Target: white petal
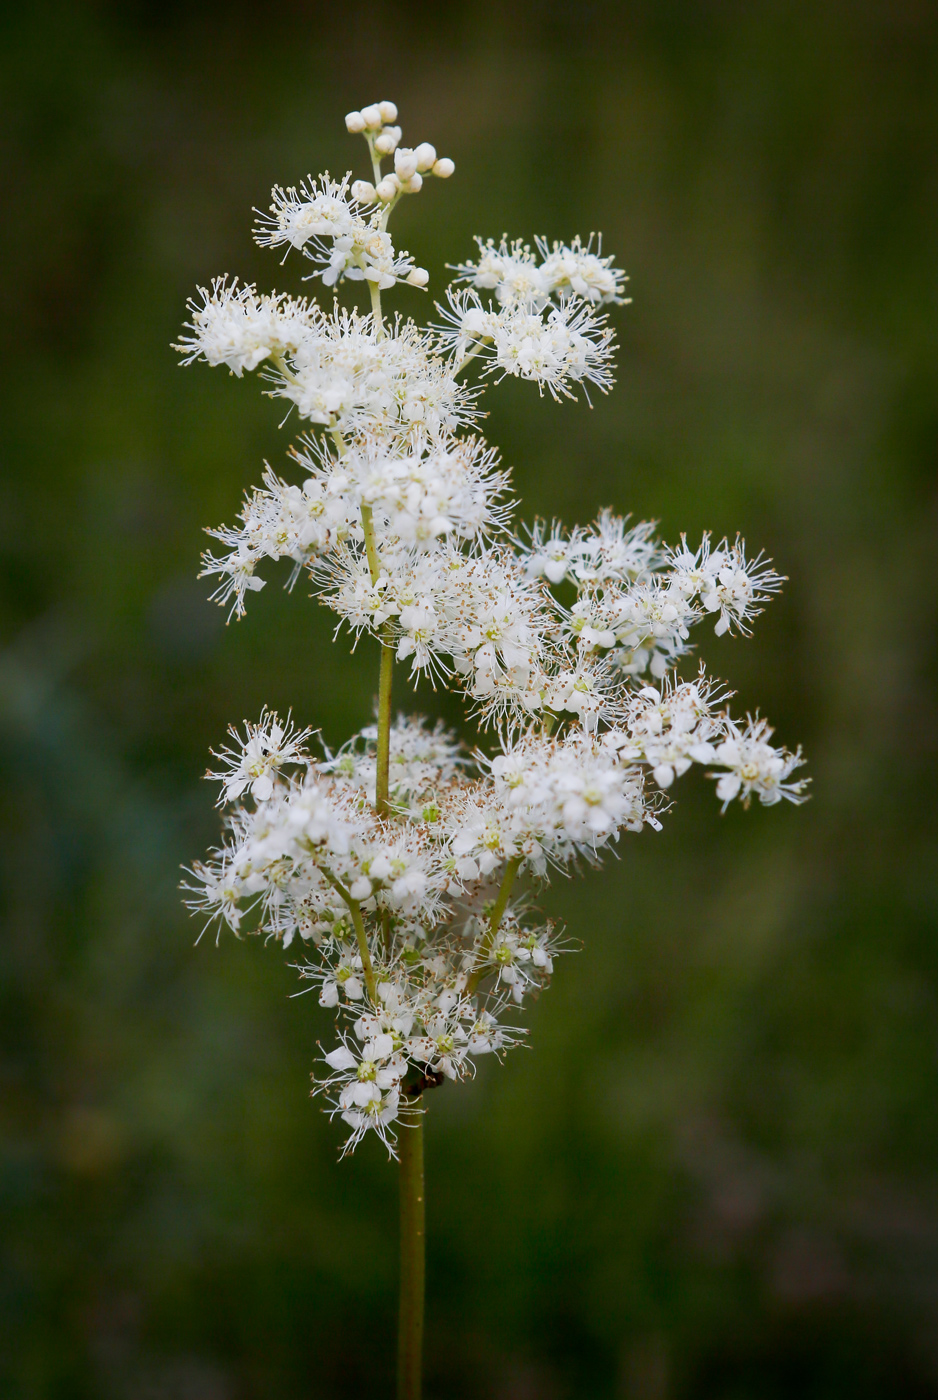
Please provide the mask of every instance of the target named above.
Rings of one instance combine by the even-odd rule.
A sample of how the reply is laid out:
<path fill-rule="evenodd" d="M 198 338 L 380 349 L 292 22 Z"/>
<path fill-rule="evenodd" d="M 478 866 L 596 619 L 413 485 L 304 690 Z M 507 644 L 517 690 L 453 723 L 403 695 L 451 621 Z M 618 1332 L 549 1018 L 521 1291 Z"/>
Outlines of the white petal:
<path fill-rule="evenodd" d="M 741 786 L 741 779 L 737 773 L 727 773 L 717 782 L 716 794 L 719 799 L 727 802 L 733 799 L 739 791 Z"/>

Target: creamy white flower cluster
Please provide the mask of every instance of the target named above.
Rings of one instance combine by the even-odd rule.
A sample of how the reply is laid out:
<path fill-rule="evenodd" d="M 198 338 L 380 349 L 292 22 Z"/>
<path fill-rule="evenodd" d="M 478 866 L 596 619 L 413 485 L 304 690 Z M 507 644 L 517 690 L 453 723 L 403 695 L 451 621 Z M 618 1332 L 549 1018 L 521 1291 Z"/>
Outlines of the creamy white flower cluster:
<path fill-rule="evenodd" d="M 530 890 L 556 869 L 597 861 L 622 835 L 660 826 L 675 780 L 696 765 L 714 779 L 721 804 L 804 800 L 800 754 L 774 747 L 764 719 L 733 719 L 702 667 L 693 681 L 677 675 L 694 625 L 712 617 L 717 634 L 743 633 L 783 581 L 761 554 L 751 559 L 741 538 L 668 548 L 650 525 L 606 511 L 586 528 L 536 522 L 521 538 L 513 530 L 508 475 L 482 437 L 468 435 L 479 390 L 463 377 L 470 366 L 532 380 L 560 399 L 587 385 L 610 386 L 611 335 L 604 308 L 622 304 L 625 276 L 596 245 L 480 241 L 478 259 L 458 265 L 441 327 L 425 329 L 382 313 L 381 292 L 402 280 L 421 287 L 427 279 L 390 241 L 386 222 L 399 198 L 454 170 L 428 143 L 405 149 L 394 103 L 381 102 L 348 115 L 346 126 L 366 139 L 374 180 L 309 179 L 298 188 L 277 189 L 257 239 L 313 259 L 325 284 L 368 282 L 372 306 L 368 315 L 216 279 L 191 305 L 182 361 L 225 365 L 237 376 L 260 368 L 270 395 L 286 400 L 311 429 L 292 450 L 289 480 L 268 467 L 234 525 L 208 531 L 222 547 L 204 557 L 204 573 L 217 579 L 214 597 L 240 616 L 267 560 L 289 559 L 288 588 L 304 570 L 313 591 L 355 634 L 370 633 L 382 644 L 379 719 L 335 752 L 309 753 L 310 732 L 265 711 L 216 756 L 227 830 L 221 847 L 190 873 L 189 902 L 210 923 L 304 949 L 299 972 L 338 1019 L 338 1039 L 314 1085 L 350 1129 L 346 1151 L 372 1129 L 393 1152 L 395 1125 L 433 1083 L 471 1075 L 478 1054 L 500 1054 L 524 1035 L 505 1018 L 548 984 L 562 940 L 532 906 Z M 469 753 L 451 733 L 409 717 L 391 723 L 390 677 L 393 661 L 463 696 L 487 732 L 485 748 Z"/>
<path fill-rule="evenodd" d="M 612 333 L 604 318 L 576 298 L 556 304 L 546 301 L 539 309 L 535 304 L 509 301 L 499 309 L 484 305 L 475 290 L 447 289 L 447 308 L 437 305 L 445 323 L 437 328 L 440 343 L 461 365 L 478 356 L 486 373 L 496 373 L 499 379 L 507 375 L 537 382 L 541 393 L 546 387 L 554 399 L 575 398 L 574 386 L 580 385 L 588 397 L 588 383 L 607 393 L 613 382 L 611 370 Z"/>
<path fill-rule="evenodd" d="M 373 318 L 335 307 L 329 316 L 315 304 L 275 294 L 261 296 L 255 289 L 221 277 L 189 304 L 191 319 L 187 334 L 178 345 L 185 365 L 202 358 L 212 366 L 225 365 L 239 377 L 263 364 L 270 393 L 293 404 L 300 418 L 341 433 L 372 432 L 402 436 L 421 431 L 437 434 L 475 421 L 478 390 L 454 378 L 453 366 L 436 352 L 434 335 L 400 319 L 379 331 Z"/>
<path fill-rule="evenodd" d="M 317 986 L 321 1003 L 346 1023 L 339 1048 L 325 1056 L 330 1074 L 315 1084 L 352 1129 L 347 1150 L 371 1127 L 389 1146 L 402 1092 L 433 1082 L 433 1076 L 464 1078 L 479 1054 L 505 1051 L 524 1034 L 504 1021 L 505 1010 L 548 985 L 561 943 L 556 927 L 537 918 L 524 897 L 508 902 L 496 927 L 490 917 L 491 901 L 508 865 L 539 879 L 582 858 L 594 863 L 621 832 L 660 827 L 661 796 L 648 789 L 648 776 L 665 789 L 694 762 L 714 767 L 722 802 L 756 794 L 764 804 L 801 799 L 803 785 L 790 779 L 801 758 L 769 745 L 771 732 L 761 720 L 740 725 L 714 708 L 704 679 L 659 691 L 647 686 L 635 695 L 621 726 L 597 736 L 574 724 L 557 738 L 537 727 L 515 737 L 502 733 L 496 756 L 468 755 L 440 725 L 431 730 L 421 720 L 399 717 L 390 734 L 390 815 L 376 815 L 377 730 L 372 725 L 317 763 L 302 746 L 310 735 L 266 712 L 219 754 L 223 767 L 207 776 L 221 783 L 221 803 L 232 804 L 225 843 L 205 864 L 196 864 L 188 888 L 190 907 L 236 932 L 262 932 L 289 947 L 298 938 L 308 951 L 299 973 Z"/>
<path fill-rule="evenodd" d="M 480 439 L 443 435 L 407 439 L 402 443 L 368 435 L 354 438 L 340 456 L 313 439 L 303 439 L 291 455 L 305 476 L 301 486 L 284 482 L 267 466 L 263 487 L 246 498 L 238 526 L 208 530 L 227 547 L 224 555 L 205 554 L 203 575 L 221 577 L 213 597 L 241 617 L 247 591 L 259 591 L 265 583 L 254 571 L 264 559 L 290 558 L 295 565 L 288 584 L 291 588 L 302 565 L 306 564 L 334 607 L 358 630 L 372 628 L 410 608 L 400 626 L 414 639 L 422 612 L 414 588 L 422 560 L 434 559 L 426 568 L 436 570 L 440 540 L 474 541 L 503 528 L 510 508 L 505 502 L 508 475 L 498 469 L 496 454 Z M 384 540 L 380 574 L 372 579 L 362 514 L 366 512 Z M 391 541 L 402 561 L 398 569 L 391 567 Z M 402 658 L 412 650 L 405 646 L 399 653 Z M 462 560 L 457 551 L 446 557 Z"/>
<path fill-rule="evenodd" d="M 384 212 L 376 209 L 369 213 L 367 205 L 350 193 L 348 174 L 338 183 L 325 174 L 315 180 L 310 177 L 298 187 L 273 187 L 269 214 L 261 215 L 254 237 L 260 246 L 294 248 L 316 264 L 324 285 L 332 288 L 344 279 L 366 282 L 382 291 L 401 280 L 419 288 L 427 285 L 428 273 L 416 266 L 408 253 L 396 250 L 384 226 Z"/>
<path fill-rule="evenodd" d="M 597 315 L 594 307 L 627 302 L 621 293 L 627 276 L 601 253 L 601 243 L 593 253 L 592 236 L 585 246 L 578 237 L 568 246 L 536 239 L 535 250 L 521 240 L 478 240 L 479 259 L 456 265 L 457 281 L 470 284 L 466 289 L 449 288 L 439 336 L 457 358 L 481 356 L 487 371 L 536 381 L 542 391 L 546 387 L 554 398 L 575 397 L 572 386 L 593 384 L 605 393 L 612 385 L 611 358 L 612 333 L 603 315 Z M 483 302 L 480 292 L 494 294 L 496 305 Z"/>
<path fill-rule="evenodd" d="M 493 510 L 467 546 L 452 540 L 444 547 L 417 552 L 390 520 L 381 555 L 381 574 L 373 580 L 362 548 L 351 537 L 319 561 L 312 574 L 316 590 L 356 631 L 390 629 L 400 660 L 410 659 L 412 671 L 453 678 L 479 706 L 483 718 L 525 722 L 535 715 L 575 712 L 588 728 L 617 721 L 623 702 L 621 677 L 647 673 L 660 680 L 690 648 L 689 628 L 715 613 L 718 635 L 734 627 L 742 632 L 782 581 L 762 559 L 747 563 L 743 541 L 712 550 L 706 537 L 694 557 L 685 544 L 675 553 L 656 541 L 651 524 L 633 526 L 605 511 L 592 527 L 568 535 L 536 525 L 527 545 L 498 534 L 499 519 Z M 564 602 L 563 584 L 572 585 L 576 596 Z"/>
<path fill-rule="evenodd" d="M 479 250 L 479 259 L 454 266 L 459 278 L 477 289 L 492 291 L 501 306 L 518 305 L 542 310 L 552 298 L 561 301 L 571 296 L 596 304 L 627 304 L 622 293 L 627 276 L 613 265 L 613 258 L 601 256 L 601 240 L 597 240 L 597 251 L 592 251 L 593 235 L 584 247 L 579 236 L 568 246 L 555 242 L 550 247 L 542 237 L 535 240 L 535 250 L 521 240 L 509 241 L 505 235 L 496 246 L 493 239 L 476 239 Z"/>

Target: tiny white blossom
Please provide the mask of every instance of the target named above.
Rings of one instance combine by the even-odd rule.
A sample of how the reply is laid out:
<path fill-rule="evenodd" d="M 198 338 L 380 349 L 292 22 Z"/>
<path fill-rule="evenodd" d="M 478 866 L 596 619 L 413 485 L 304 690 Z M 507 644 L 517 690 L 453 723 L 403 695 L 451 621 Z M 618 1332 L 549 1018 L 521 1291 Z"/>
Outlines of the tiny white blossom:
<path fill-rule="evenodd" d="M 748 718 L 744 729 L 731 720 L 726 721 L 727 736 L 715 749 L 712 762 L 728 771 L 718 778 L 716 791 L 724 809 L 737 796 L 747 806 L 754 793 L 764 805 L 772 805 L 783 799 L 798 803 L 805 800 L 805 781 L 789 782 L 791 775 L 803 762 L 799 751 L 793 754 L 784 749 L 776 749 L 768 741 L 773 731 L 764 720 Z"/>
<path fill-rule="evenodd" d="M 309 729 L 297 731 L 289 716 L 283 724 L 275 713 L 264 710 L 257 725 L 246 721 L 244 739 L 233 726 L 228 732 L 239 743 L 237 748 L 225 748 L 215 754 L 226 766 L 222 772 L 206 774 L 212 779 L 223 783 L 223 790 L 219 803 L 235 801 L 248 787 L 257 802 L 267 801 L 273 793 L 273 778 L 284 764 L 301 764 L 307 761 L 304 745 L 313 732 Z"/>

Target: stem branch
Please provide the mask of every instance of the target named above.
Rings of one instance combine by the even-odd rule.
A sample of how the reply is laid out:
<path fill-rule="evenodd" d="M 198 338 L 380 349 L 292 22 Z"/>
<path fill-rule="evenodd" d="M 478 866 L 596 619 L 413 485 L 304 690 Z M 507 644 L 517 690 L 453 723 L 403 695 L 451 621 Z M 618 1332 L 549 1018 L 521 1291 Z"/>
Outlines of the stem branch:
<path fill-rule="evenodd" d="M 391 719 L 393 668 L 395 653 L 391 622 L 386 620 L 381 629 L 381 651 L 379 681 L 377 759 L 376 795 L 375 804 L 378 816 L 387 816 L 389 808 L 389 750 Z M 381 570 L 377 547 L 372 509 L 368 502 L 362 502 L 361 509 L 366 551 L 372 584 L 377 583 Z"/>
<path fill-rule="evenodd" d="M 389 755 L 392 702 L 393 669 L 395 654 L 390 622 L 385 622 L 382 628 L 379 680 L 376 792 L 376 810 L 379 816 L 387 816 L 389 809 Z"/>
<path fill-rule="evenodd" d="M 371 299 L 372 313 L 376 328 L 378 339 L 383 339 L 384 335 L 383 318 L 381 304 L 381 293 L 380 288 L 376 282 L 369 280 L 369 288 Z"/>
<path fill-rule="evenodd" d="M 507 863 L 497 897 L 489 918 L 489 925 L 477 951 L 474 965 L 466 986 L 466 994 L 470 996 L 475 992 L 484 970 L 484 966 L 492 947 L 507 906 L 512 887 L 523 859 L 523 855 L 512 859 Z"/>
<path fill-rule="evenodd" d="M 377 550 L 372 508 L 370 503 L 363 501 L 361 505 L 362 524 L 364 532 L 366 553 L 372 585 L 376 584 L 381 571 L 380 561 Z"/>
<path fill-rule="evenodd" d="M 270 357 L 271 361 L 287 381 L 302 388 L 301 381 L 295 376 L 289 368 L 282 354 L 272 354 Z"/>
<path fill-rule="evenodd" d="M 475 358 L 481 353 L 481 347 L 467 352 L 460 361 L 458 365 L 451 371 L 454 378 L 461 373 L 464 368 Z"/>
<path fill-rule="evenodd" d="M 371 1001 L 375 1006 L 379 1006 L 376 980 L 367 940 L 366 932 L 359 902 L 353 898 L 347 888 L 329 871 L 321 865 L 320 869 L 327 880 L 337 891 L 349 910 L 354 926 L 366 984 Z"/>

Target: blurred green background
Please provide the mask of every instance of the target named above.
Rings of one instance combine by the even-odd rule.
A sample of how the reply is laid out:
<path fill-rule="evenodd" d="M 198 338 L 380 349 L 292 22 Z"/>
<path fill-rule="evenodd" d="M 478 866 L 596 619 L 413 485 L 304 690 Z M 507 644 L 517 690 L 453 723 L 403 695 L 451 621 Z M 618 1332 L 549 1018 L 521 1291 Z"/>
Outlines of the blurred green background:
<path fill-rule="evenodd" d="M 213 843 L 219 824 L 200 772 L 229 722 L 278 705 L 337 741 L 370 718 L 375 652 L 330 644 L 331 616 L 272 584 L 230 628 L 195 578 L 204 525 L 232 519 L 264 456 L 279 464 L 290 437 L 256 386 L 201 367 L 182 372 L 169 348 L 194 285 L 224 271 L 298 291 L 300 271 L 252 245 L 249 214 L 275 182 L 362 165 L 363 148 L 343 131 L 344 111 L 387 96 L 399 102 L 406 141 L 432 140 L 458 174 L 400 209 L 396 229 L 439 289 L 475 233 L 564 237 L 598 228 L 630 273 L 634 305 L 615 313 L 621 344 L 617 389 L 593 407 L 545 402 L 525 383 L 489 391 L 487 432 L 513 468 L 525 511 L 587 521 L 602 504 L 660 519 L 664 533 L 740 530 L 791 578 L 749 642 L 700 636 L 709 666 L 809 753 L 814 797 L 808 808 L 718 812 L 710 783 L 686 780 L 663 833 L 628 838 L 605 872 L 553 888 L 544 902 L 585 943 L 532 1013 L 532 1048 L 433 1098 L 428 1129 L 429 1219 L 428 1400 L 715 1400 L 938 1395 L 938 1095 L 935 624 L 938 424 L 938 10 L 926 0 L 759 3 L 328 5 L 42 3 L 7 11 L 2 44 L 2 580 L 2 1233 L 0 1391 L 14 1400 L 287 1400 L 389 1395 L 393 1370 L 397 1176 L 374 1141 L 339 1167 L 338 1135 L 307 1097 L 316 1040 L 331 1026 L 274 947 L 202 940 L 178 903 L 179 865 Z M 447 714 L 448 698 L 399 691 L 409 706 Z M 431 302 L 406 288 L 391 304 L 425 317 Z"/>

